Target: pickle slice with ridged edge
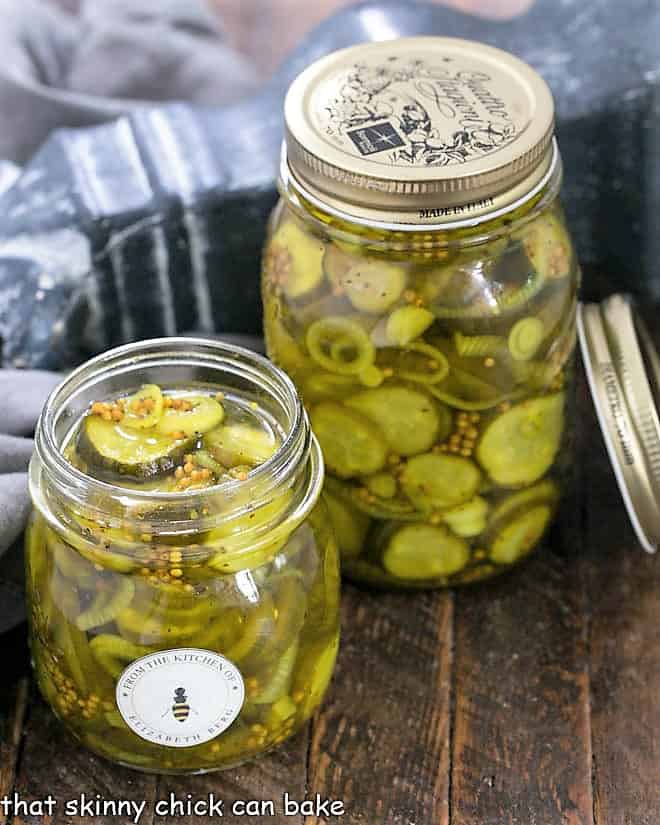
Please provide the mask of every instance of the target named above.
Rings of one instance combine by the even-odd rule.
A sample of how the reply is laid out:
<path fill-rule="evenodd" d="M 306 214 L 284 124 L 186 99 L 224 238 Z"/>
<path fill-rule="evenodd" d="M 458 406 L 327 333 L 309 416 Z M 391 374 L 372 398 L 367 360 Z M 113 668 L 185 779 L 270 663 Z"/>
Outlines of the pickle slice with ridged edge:
<path fill-rule="evenodd" d="M 529 506 L 540 503 L 555 505 L 559 498 L 559 489 L 556 483 L 551 479 L 546 479 L 530 487 L 508 495 L 493 508 L 490 520 L 494 523 L 505 518 L 513 512 L 523 507 Z"/>
<path fill-rule="evenodd" d="M 370 475 L 380 470 L 385 464 L 387 456 L 387 443 L 380 429 L 367 418 L 356 411 L 332 402 L 322 402 L 311 411 L 312 426 L 322 448 L 326 463 L 329 469 L 340 477 L 347 478 L 358 475 Z"/>
<path fill-rule="evenodd" d="M 266 462 L 277 451 L 279 443 L 276 437 L 270 432 L 242 423 L 234 423 L 214 430 L 206 435 L 204 439 L 204 445 L 215 459 L 228 468 L 241 465 L 258 466 Z"/>
<path fill-rule="evenodd" d="M 525 555 L 538 543 L 550 521 L 553 509 L 550 504 L 539 504 L 527 509 L 523 509 L 511 519 L 495 530 L 493 538 L 491 542 L 489 555 L 491 560 L 499 564 L 511 564 L 517 561 Z"/>
<path fill-rule="evenodd" d="M 563 429 L 564 407 L 564 393 L 555 393 L 550 395 L 529 399 L 518 404 L 495 418 L 485 429 L 478 445 L 476 455 L 479 462 L 494 482 L 503 486 L 514 487 L 531 484 L 541 478 L 552 465 L 559 449 Z"/>
<path fill-rule="evenodd" d="M 406 387 L 390 385 L 361 392 L 346 400 L 345 404 L 361 413 L 378 425 L 383 433 L 391 450 L 401 455 L 408 456 L 427 451 L 438 439 L 442 440 L 448 435 L 451 428 L 451 416 L 445 408 L 442 424 L 443 433 L 440 433 L 441 422 L 436 403 L 424 393 Z"/>
<path fill-rule="evenodd" d="M 171 472 L 194 443 L 192 438 L 176 439 L 171 436 L 147 433 L 143 430 L 127 428 L 120 423 L 105 420 L 95 415 L 87 415 L 80 428 L 76 450 L 97 477 L 111 480 L 118 475 L 143 480 Z"/>
<path fill-rule="evenodd" d="M 487 500 L 480 496 L 475 496 L 473 499 L 447 512 L 443 516 L 443 520 L 451 529 L 456 534 L 463 537 L 471 537 L 479 535 L 486 528 L 487 518 L 490 507 Z"/>
<path fill-rule="evenodd" d="M 402 527 L 393 534 L 383 554 L 383 565 L 388 572 L 400 579 L 432 579 L 449 576 L 458 572 L 466 565 L 469 559 L 469 551 L 466 542 L 453 534 L 443 525 L 434 526 L 425 524 L 410 524 Z"/>
<path fill-rule="evenodd" d="M 161 390 L 156 384 L 145 385 L 137 392 L 126 400 L 124 407 L 124 415 L 121 423 L 126 427 L 138 429 L 143 429 L 151 427 L 158 423 L 163 413 L 163 398 Z M 145 409 L 145 401 L 149 408 Z"/>
<path fill-rule="evenodd" d="M 420 520 L 423 516 L 405 496 L 399 494 L 389 498 L 382 497 L 377 494 L 363 495 L 370 492 L 368 487 L 362 487 L 355 483 L 343 482 L 329 475 L 325 481 L 325 490 L 330 489 L 335 497 L 339 498 L 351 509 L 355 508 L 370 517 L 381 520 L 414 521 Z M 364 482 L 366 483 L 375 476 L 370 476 Z"/>
<path fill-rule="evenodd" d="M 341 284 L 351 304 L 358 310 L 362 312 L 378 314 L 384 312 L 398 300 L 406 286 L 406 270 L 399 265 L 377 260 L 362 260 L 352 266 L 344 275 L 341 280 Z"/>
<path fill-rule="evenodd" d="M 275 254 L 278 249 L 284 250 L 286 257 L 286 262 L 280 274 L 282 289 L 287 296 L 293 299 L 299 298 L 317 288 L 323 280 L 323 261 L 325 249 L 323 242 L 319 239 L 302 230 L 298 225 L 292 222 L 285 222 L 274 235 L 271 248 Z"/>
<path fill-rule="evenodd" d="M 552 214 L 547 214 L 532 223 L 527 229 L 518 234 L 530 262 L 536 271 L 544 278 L 556 279 L 566 277 L 571 271 L 572 250 L 570 238 L 557 216 Z"/>
<path fill-rule="evenodd" d="M 177 409 L 173 407 L 166 409 L 157 424 L 157 429 L 161 434 L 168 435 L 175 433 L 182 432 L 189 436 L 199 435 L 214 429 L 224 420 L 224 409 L 218 401 L 208 396 L 182 396 L 181 400 L 189 402 L 191 409 Z"/>
<path fill-rule="evenodd" d="M 481 473 L 474 463 L 469 459 L 453 455 L 427 453 L 415 457 L 409 460 L 401 476 L 401 483 L 403 490 L 417 508 L 424 511 L 452 508 L 470 500 L 478 490 L 481 478 Z"/>

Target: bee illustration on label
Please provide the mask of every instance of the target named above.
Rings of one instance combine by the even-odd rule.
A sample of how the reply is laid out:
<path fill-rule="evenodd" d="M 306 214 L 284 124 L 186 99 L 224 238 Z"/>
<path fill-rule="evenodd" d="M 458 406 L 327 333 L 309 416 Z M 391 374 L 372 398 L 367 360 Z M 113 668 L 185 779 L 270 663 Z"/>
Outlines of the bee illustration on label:
<path fill-rule="evenodd" d="M 189 705 L 185 687 L 179 687 L 174 690 L 173 705 L 164 712 L 161 718 L 165 717 L 170 712 L 176 720 L 182 723 L 186 721 L 189 717 L 191 712 L 196 713 Z"/>

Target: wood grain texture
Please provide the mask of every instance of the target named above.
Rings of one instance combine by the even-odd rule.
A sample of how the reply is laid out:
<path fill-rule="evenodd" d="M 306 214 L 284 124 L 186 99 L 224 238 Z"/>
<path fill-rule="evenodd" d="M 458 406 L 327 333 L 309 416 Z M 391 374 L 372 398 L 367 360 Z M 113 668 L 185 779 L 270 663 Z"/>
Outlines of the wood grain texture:
<path fill-rule="evenodd" d="M 294 738 L 256 762 L 229 771 L 194 777 L 160 777 L 158 789 L 158 799 L 167 801 L 172 793 L 176 799 L 185 799 L 188 793 L 195 799 L 207 800 L 210 794 L 225 801 L 225 813 L 221 821 L 227 825 L 240 825 L 246 822 L 260 822 L 259 817 L 232 815 L 231 808 L 235 800 L 272 800 L 275 804 L 276 816 L 268 816 L 266 821 L 275 825 L 303 825 L 303 817 L 283 816 L 281 801 L 285 790 L 292 799 L 301 800 L 305 798 L 307 773 L 307 758 L 309 739 L 309 732 L 307 728 Z M 163 817 L 155 816 L 154 825 L 208 825 L 209 818 L 205 816 L 183 817 L 179 816 Z"/>
<path fill-rule="evenodd" d="M 73 742 L 35 694 L 28 702 L 25 674 L 25 639 L 21 632 L 11 643 L 2 638 L 8 667 L 0 694 L 0 798 L 16 790 L 29 802 L 54 793 L 60 803 L 55 819 L 15 817 L 10 825 L 115 825 L 117 818 L 72 818 L 63 814 L 64 801 L 81 795 L 148 802 L 139 825 L 202 825 L 208 818 L 154 817 L 154 802 L 168 797 L 204 799 L 210 792 L 229 801 L 240 798 L 281 800 L 284 791 L 299 799 L 316 795 L 345 801 L 346 815 L 334 818 L 283 818 L 280 805 L 274 819 L 225 817 L 223 821 L 304 825 L 658 825 L 660 818 L 660 558 L 646 556 L 636 543 L 605 455 L 590 403 L 583 386 L 579 413 L 583 500 L 571 502 L 546 548 L 524 566 L 499 580 L 452 593 L 401 595 L 373 593 L 345 585 L 342 609 L 343 636 L 337 671 L 326 702 L 308 730 L 261 760 L 227 772 L 200 777 L 151 777 L 120 768 L 93 756 Z"/>
<path fill-rule="evenodd" d="M 589 692 L 585 608 L 575 551 L 567 555 L 559 545 L 572 530 L 553 530 L 548 547 L 520 569 L 491 584 L 457 594 L 456 605 L 454 746 L 452 758 L 451 825 L 593 825 L 592 809 Z"/>
<path fill-rule="evenodd" d="M 46 825 L 86 825 L 92 821 L 97 825 L 117 825 L 118 819 L 111 816 L 94 818 L 65 815 L 65 802 L 70 799 L 78 799 L 82 793 L 93 799 L 97 793 L 106 800 L 131 800 L 147 802 L 145 814 L 140 821 L 140 825 L 152 825 L 152 814 L 156 788 L 156 778 L 120 767 L 95 756 L 75 743 L 41 700 L 35 696 L 27 720 L 24 733 L 25 740 L 16 781 L 15 789 L 25 801 L 44 800 L 51 792 L 58 800 L 57 813 Z M 22 816 L 13 818 L 12 825 L 45 825 L 42 816 Z"/>
<path fill-rule="evenodd" d="M 29 695 L 29 685 L 27 677 L 23 677 L 7 688 L 3 688 L 0 692 L 0 799 L 11 794 L 14 788 L 18 760 L 23 731 L 23 727 L 28 705 Z M 9 817 L 0 809 L 0 825 L 4 825 L 9 822 Z"/>
<path fill-rule="evenodd" d="M 308 793 L 345 801 L 346 813 L 341 818 L 307 818 L 306 825 L 340 822 L 344 825 L 411 825 L 446 825 L 448 821 L 450 698 L 452 651 L 452 595 L 447 593 L 407 595 L 374 594 L 346 585 L 342 596 L 343 634 L 338 667 L 329 696 L 315 722 L 310 749 Z"/>
<path fill-rule="evenodd" d="M 595 806 L 596 819 L 599 825 L 658 825 L 660 817 L 660 557 L 645 555 L 637 542 L 626 515 L 598 430 L 594 425 L 588 441 L 589 465 L 589 484 L 585 485 L 587 498 L 587 515 L 584 563 L 591 608 L 591 676 Z"/>

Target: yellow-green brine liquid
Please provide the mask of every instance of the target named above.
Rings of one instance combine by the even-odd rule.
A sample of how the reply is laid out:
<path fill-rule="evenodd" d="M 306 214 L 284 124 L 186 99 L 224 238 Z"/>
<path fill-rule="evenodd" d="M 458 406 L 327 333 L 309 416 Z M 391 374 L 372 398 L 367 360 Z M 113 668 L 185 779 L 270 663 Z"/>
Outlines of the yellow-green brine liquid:
<path fill-rule="evenodd" d="M 287 143 L 282 165 L 281 200 L 273 215 L 263 261 L 263 300 L 268 354 L 294 378 L 326 460 L 325 496 L 341 552 L 343 569 L 349 577 L 384 587 L 422 587 L 452 585 L 487 578 L 518 562 L 538 545 L 555 516 L 570 458 L 568 441 L 579 270 L 558 199 L 561 171 L 558 150 L 552 136 L 552 100 L 546 85 L 528 66 L 501 51 L 470 42 L 439 38 L 418 38 L 355 47 L 317 62 L 293 83 L 286 102 Z"/>
<path fill-rule="evenodd" d="M 37 434 L 37 453 L 31 465 L 31 489 L 35 507 L 27 537 L 27 574 L 32 651 L 39 687 L 59 718 L 85 746 L 114 761 L 141 770 L 172 773 L 201 772 L 235 765 L 274 747 L 298 730 L 318 707 L 331 678 L 338 645 L 338 557 L 325 506 L 320 498 L 322 462 L 291 382 L 261 357 L 211 342 L 165 338 L 108 353 L 74 373 L 50 399 Z"/>

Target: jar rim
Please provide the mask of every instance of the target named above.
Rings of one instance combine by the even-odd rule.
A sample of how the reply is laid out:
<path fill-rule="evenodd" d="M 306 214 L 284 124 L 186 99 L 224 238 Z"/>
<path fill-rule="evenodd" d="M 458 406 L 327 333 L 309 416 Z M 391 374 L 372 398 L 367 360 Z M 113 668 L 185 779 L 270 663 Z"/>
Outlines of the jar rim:
<path fill-rule="evenodd" d="M 299 206 L 300 197 L 327 215 L 349 224 L 367 227 L 376 231 L 394 232 L 403 235 L 423 234 L 426 240 L 437 233 L 439 241 L 446 238 L 448 231 L 475 229 L 512 213 L 539 198 L 546 202 L 546 193 L 551 200 L 560 190 L 563 174 L 563 164 L 557 141 L 553 139 L 549 164 L 542 177 L 532 186 L 519 193 L 515 200 L 502 204 L 497 208 L 452 220 L 435 223 L 402 223 L 379 219 L 366 212 L 362 214 L 339 207 L 337 203 L 331 203 L 305 188 L 290 170 L 287 158 L 286 145 L 282 143 L 279 178 L 280 193 Z M 319 228 L 326 232 L 331 231 L 343 236 L 352 237 L 350 231 L 328 226 L 324 221 L 318 221 Z M 473 239 L 465 237 L 464 243 L 481 243 L 480 236 Z M 490 230 L 485 240 L 490 241 L 494 236 Z M 391 242 L 385 239 L 382 246 L 389 248 Z M 370 238 L 369 244 L 378 244 L 377 240 Z M 505 226 L 502 233 L 510 231 Z M 301 205 L 307 215 L 308 211 Z"/>
<path fill-rule="evenodd" d="M 277 489 L 289 486 L 299 469 L 313 463 L 314 475 L 304 498 L 303 519 L 318 497 L 323 477 L 323 465 L 319 447 L 312 434 L 307 415 L 293 383 L 287 374 L 262 355 L 239 346 L 201 337 L 167 337 L 125 344 L 94 357 L 71 372 L 49 395 L 38 422 L 35 435 L 35 451 L 30 468 L 30 490 L 34 504 L 40 509 L 42 476 L 67 505 L 94 512 L 99 518 L 110 518 L 113 503 L 128 513 L 149 503 L 202 512 L 205 504 L 212 500 L 228 502 L 245 500 L 244 491 L 249 488 L 256 494 L 248 501 L 252 510 L 272 500 Z M 250 472 L 247 480 L 229 479 L 207 488 L 184 492 L 164 492 L 131 488 L 94 478 L 73 466 L 62 453 L 62 441 L 57 431 L 67 403 L 91 390 L 110 377 L 139 372 L 147 368 L 155 369 L 178 362 L 183 366 L 203 366 L 239 376 L 263 391 L 269 392 L 286 412 L 288 421 L 282 444 L 268 460 Z M 209 516 L 196 522 L 196 533 L 217 527 L 218 518 Z M 241 516 L 239 507 L 223 511 L 220 521 Z M 104 507 L 97 502 L 107 502 Z"/>

